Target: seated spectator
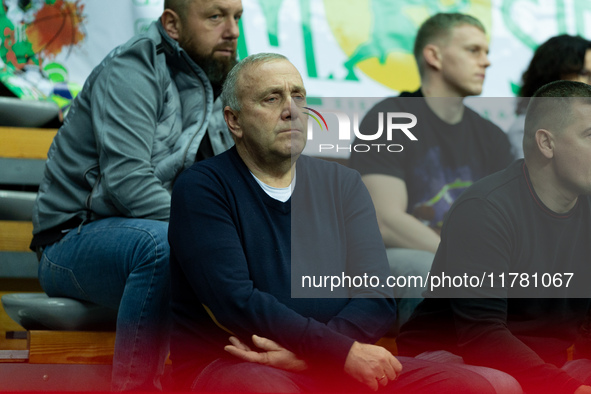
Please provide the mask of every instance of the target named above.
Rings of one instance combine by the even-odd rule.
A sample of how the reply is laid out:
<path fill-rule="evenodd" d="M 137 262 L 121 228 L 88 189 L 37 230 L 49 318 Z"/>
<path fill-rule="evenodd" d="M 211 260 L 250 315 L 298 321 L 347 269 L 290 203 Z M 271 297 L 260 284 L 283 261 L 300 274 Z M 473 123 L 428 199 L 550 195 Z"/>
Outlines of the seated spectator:
<path fill-rule="evenodd" d="M 472 16 L 456 13 L 439 13 L 426 20 L 419 29 L 415 42 L 414 51 L 422 82 L 421 88 L 414 93 L 404 92 L 397 98 L 389 98 L 379 103 L 367 113 L 359 129 L 367 135 L 376 131 L 379 112 L 408 112 L 417 116 L 417 125 L 411 129 L 418 141 L 408 141 L 404 135 L 400 136 L 404 148 L 400 153 L 385 150 L 366 152 L 352 152 L 349 164 L 360 172 L 374 202 L 382 237 L 387 249 L 392 276 L 419 275 L 426 277 L 440 241 L 439 235 L 444 216 L 455 199 L 474 181 L 505 168 L 512 160 L 508 139 L 502 130 L 464 105 L 463 98 L 481 93 L 486 71 L 490 64 L 488 57 L 488 44 L 483 24 Z M 405 322 L 421 299 L 422 288 L 417 287 L 395 288 L 395 295 L 399 302 L 399 325 Z M 375 143 L 393 143 L 384 136 Z"/>
<path fill-rule="evenodd" d="M 152 24 L 146 34 L 139 35 L 112 51 L 91 74 L 73 104 L 49 151 L 45 172 L 33 213 L 34 235 L 31 247 L 40 256 L 39 279 L 47 295 L 75 298 L 118 309 L 116 339 L 111 387 L 115 391 L 162 389 L 160 379 L 169 350 L 170 306 L 169 248 L 167 234 L 172 184 L 180 172 L 195 161 L 223 152 L 233 144 L 225 124 L 220 101 L 214 101 L 228 72 L 235 63 L 239 21 L 242 11 L 241 0 L 166 0 L 162 18 Z M 219 17 L 213 21 L 210 17 L 212 13 Z"/>
<path fill-rule="evenodd" d="M 396 340 L 401 354 L 445 362 L 464 362 L 471 365 L 488 367 L 513 375 L 526 393 L 591 393 L 591 364 L 589 346 L 576 349 L 579 360 L 568 361 L 568 350 L 576 341 L 589 343 L 589 326 L 581 328 L 591 305 L 588 282 L 590 276 L 591 240 L 591 87 L 580 82 L 556 81 L 542 87 L 534 95 L 527 109 L 523 144 L 525 158 L 515 162 L 505 170 L 483 179 L 472 186 L 454 203 L 443 227 L 442 238 L 430 275 L 441 278 L 442 273 L 469 277 L 486 275 L 487 281 L 454 289 L 449 286 L 428 292 Z M 567 272 L 572 274 L 569 285 Z"/>
<path fill-rule="evenodd" d="M 525 114 L 529 100 L 539 88 L 548 83 L 559 80 L 566 80 L 591 83 L 591 41 L 581 37 L 564 34 L 549 39 L 537 48 L 526 71 L 522 74 L 522 85 L 519 91 L 519 97 L 517 101 L 516 112 L 517 118 L 507 132 L 512 148 L 512 152 L 516 158 L 523 158 L 523 150 L 522 146 L 525 120 Z"/>
<path fill-rule="evenodd" d="M 397 358 L 382 347 L 372 345 L 393 324 L 395 303 L 386 287 L 350 286 L 333 298 L 295 297 L 302 272 L 383 278 L 388 272 L 387 262 L 370 197 L 356 172 L 338 164 L 300 155 L 306 142 L 307 124 L 303 111 L 306 101 L 306 93 L 300 74 L 284 56 L 275 54 L 258 54 L 246 58 L 231 71 L 223 89 L 225 119 L 234 137 L 235 147 L 212 159 L 196 164 L 182 174 L 173 191 L 169 239 L 171 247 L 172 307 L 175 324 L 171 344 L 173 375 L 178 389 L 199 391 L 282 392 L 349 392 L 386 389 L 390 392 L 428 393 L 491 392 L 491 387 L 474 374 L 460 375 L 456 368 L 407 358 Z M 329 289 L 320 289 L 324 297 L 330 294 Z"/>

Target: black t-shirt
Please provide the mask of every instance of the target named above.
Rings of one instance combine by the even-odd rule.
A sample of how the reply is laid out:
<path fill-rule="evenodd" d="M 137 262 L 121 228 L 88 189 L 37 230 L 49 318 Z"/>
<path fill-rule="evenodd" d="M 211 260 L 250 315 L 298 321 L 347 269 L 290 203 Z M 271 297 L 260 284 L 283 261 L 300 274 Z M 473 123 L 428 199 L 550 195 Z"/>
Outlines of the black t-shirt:
<path fill-rule="evenodd" d="M 418 140 L 413 142 L 398 130 L 392 133 L 392 141 L 388 141 L 386 132 L 377 140 L 371 142 L 377 144 L 400 144 L 404 149 L 400 152 L 390 152 L 386 149 L 372 150 L 368 152 L 352 151 L 349 165 L 363 175 L 372 174 L 390 175 L 404 180 L 408 194 L 408 211 L 431 227 L 440 229 L 444 216 L 455 199 L 476 180 L 507 167 L 513 161 L 510 144 L 504 132 L 490 121 L 484 119 L 474 111 L 466 107 L 461 121 L 453 125 L 442 120 L 428 107 L 420 91 L 412 93 L 404 93 L 399 97 L 388 98 L 379 103 L 370 110 L 364 118 L 360 126 L 360 131 L 364 134 L 371 134 L 378 130 L 379 113 L 398 112 L 405 112 L 413 114 L 417 117 L 417 125 L 409 130 Z M 365 142 L 356 139 L 355 144 Z M 409 122 L 405 120 L 399 123 Z"/>
<path fill-rule="evenodd" d="M 195 163 L 209 158 L 215 156 L 209 135 L 209 130 L 207 130 L 201 142 L 196 154 Z M 214 95 L 214 102 L 221 94 L 222 88 L 222 84 L 212 84 Z"/>
<path fill-rule="evenodd" d="M 424 351 L 444 349 L 461 355 L 467 363 L 486 366 L 504 371 L 514 376 L 526 392 L 571 392 L 584 382 L 576 381 L 559 369 L 567 359 L 567 350 L 577 339 L 579 328 L 591 304 L 588 298 L 568 298 L 574 294 L 578 297 L 588 288 L 591 245 L 591 197 L 580 196 L 576 205 L 567 213 L 557 214 L 545 206 L 533 190 L 524 160 L 518 160 L 505 170 L 477 182 L 454 203 L 443 227 L 441 244 L 436 254 L 430 275 L 441 277 L 444 272 L 447 276 L 464 275 L 484 278 L 482 287 L 475 282 L 465 288 L 427 291 L 425 300 L 418 306 L 410 320 L 402 328 L 397 344 L 402 355 L 415 355 Z M 554 274 L 560 274 L 564 284 L 567 272 L 574 272 L 569 288 L 548 286 L 550 276 L 554 282 Z M 505 286 L 501 288 L 500 273 L 504 273 Z M 493 288 L 489 286 L 491 272 L 495 280 Z M 515 283 L 511 273 L 520 274 Z"/>

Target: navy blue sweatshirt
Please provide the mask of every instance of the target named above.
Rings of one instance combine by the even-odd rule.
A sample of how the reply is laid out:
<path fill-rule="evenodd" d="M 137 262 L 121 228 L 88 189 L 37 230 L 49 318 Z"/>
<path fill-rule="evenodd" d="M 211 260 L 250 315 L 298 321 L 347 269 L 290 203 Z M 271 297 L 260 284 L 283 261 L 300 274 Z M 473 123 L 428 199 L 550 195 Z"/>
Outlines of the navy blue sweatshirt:
<path fill-rule="evenodd" d="M 172 307 L 175 327 L 170 345 L 177 387 L 183 388 L 206 365 L 219 357 L 232 357 L 223 350 L 231 333 L 248 343 L 252 334 L 272 339 L 307 361 L 315 368 L 322 366 L 342 371 L 349 350 L 354 341 L 373 343 L 387 331 L 395 320 L 395 304 L 387 287 L 355 287 L 331 291 L 325 288 L 302 288 L 302 275 L 318 276 L 385 277 L 389 272 L 387 260 L 370 197 L 357 172 L 331 162 L 300 156 L 296 166 L 296 185 L 290 200 L 284 203 L 272 198 L 263 191 L 234 149 L 194 165 L 180 176 L 173 191 L 169 236 L 171 251 Z M 304 298 L 292 298 L 292 286 Z"/>

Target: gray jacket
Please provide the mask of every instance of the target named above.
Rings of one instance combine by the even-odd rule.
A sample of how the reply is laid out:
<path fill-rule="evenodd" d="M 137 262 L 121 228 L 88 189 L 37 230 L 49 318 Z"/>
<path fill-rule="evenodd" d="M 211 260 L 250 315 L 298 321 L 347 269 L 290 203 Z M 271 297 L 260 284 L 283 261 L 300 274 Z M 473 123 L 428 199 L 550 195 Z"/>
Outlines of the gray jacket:
<path fill-rule="evenodd" d="M 114 50 L 94 69 L 77 97 L 50 148 L 44 174 L 33 213 L 34 234 L 63 225 L 66 221 L 85 222 L 113 216 L 168 220 L 170 207 L 170 194 L 175 178 L 194 162 L 197 150 L 204 135 L 208 131 L 215 155 L 223 152 L 234 143 L 224 121 L 220 99 L 213 103 L 213 91 L 207 76 L 166 33 L 159 22 L 154 22 L 145 34 L 139 35 Z"/>

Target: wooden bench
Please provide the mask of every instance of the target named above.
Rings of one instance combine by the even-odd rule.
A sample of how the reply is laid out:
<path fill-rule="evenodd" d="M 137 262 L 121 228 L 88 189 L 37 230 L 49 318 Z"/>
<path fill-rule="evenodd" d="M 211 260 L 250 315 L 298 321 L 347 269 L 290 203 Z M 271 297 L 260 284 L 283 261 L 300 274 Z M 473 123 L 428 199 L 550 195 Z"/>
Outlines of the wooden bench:
<path fill-rule="evenodd" d="M 38 185 L 42 179 L 44 163 L 47 157 L 47 153 L 52 142 L 58 130 L 54 129 L 38 129 L 7 127 L 0 127 L 0 169 L 0 185 L 4 184 L 25 185 Z"/>
<path fill-rule="evenodd" d="M 35 390 L 54 391 L 84 389 L 109 390 L 110 375 L 115 339 L 115 332 L 44 330 L 14 330 L 14 322 L 9 332 L 0 326 L 0 335 L 7 331 L 8 339 L 4 343 L 12 343 L 7 349 L 0 348 L 0 387 L 6 390 Z M 25 193 L 32 193 L 42 180 L 44 165 L 50 145 L 57 131 L 53 129 L 37 129 L 0 127 L 0 202 L 2 198 L 3 186 L 8 185 L 13 196 L 21 192 L 25 201 Z M 33 252 L 29 250 L 33 228 L 30 216 L 20 220 L 2 218 L 0 210 L 0 277 L 13 278 L 37 278 L 37 259 Z M 395 352 L 395 343 L 393 338 L 383 338 L 379 344 Z M 345 165 L 347 160 L 327 158 Z M 27 191 L 14 190 L 21 187 Z"/>
<path fill-rule="evenodd" d="M 31 211 L 35 192 L 42 178 L 44 165 L 49 147 L 57 131 L 56 129 L 36 129 L 5 127 L 0 127 L 0 207 L 0 267 L 0 277 L 9 278 L 37 278 L 37 265 L 36 256 L 28 248 L 32 235 Z"/>
<path fill-rule="evenodd" d="M 54 391 L 84 389 L 109 390 L 111 368 L 115 339 L 115 332 L 35 330 L 14 329 L 16 324 L 5 324 L 8 318 L 2 308 L 0 334 L 8 338 L 0 342 L 6 348 L 0 349 L 0 387 L 7 390 L 37 390 Z M 5 281 L 37 278 L 37 258 L 29 248 L 32 237 L 31 211 L 36 189 L 41 181 L 47 152 L 58 130 L 5 127 L 0 127 L 0 203 L 5 209 L 0 211 L 0 277 Z M 0 290 L 3 294 L 7 293 L 4 288 Z"/>

